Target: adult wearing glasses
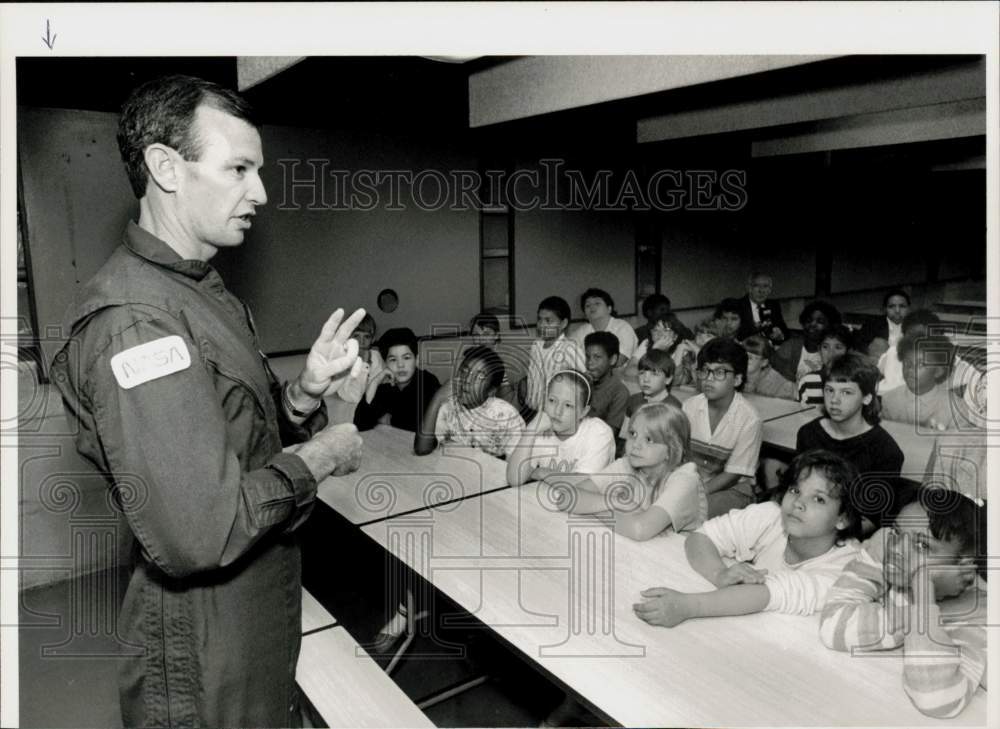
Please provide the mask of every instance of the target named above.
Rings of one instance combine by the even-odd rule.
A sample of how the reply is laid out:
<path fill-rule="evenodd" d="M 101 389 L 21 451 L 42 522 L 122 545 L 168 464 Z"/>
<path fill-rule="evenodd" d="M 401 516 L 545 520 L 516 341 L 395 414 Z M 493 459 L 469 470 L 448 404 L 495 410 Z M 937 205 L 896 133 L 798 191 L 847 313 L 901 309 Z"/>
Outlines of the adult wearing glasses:
<path fill-rule="evenodd" d="M 743 347 L 729 339 L 717 338 L 706 343 L 698 353 L 696 375 L 701 393 L 686 400 L 682 407 L 691 424 L 691 454 L 708 495 L 708 518 L 726 513 L 733 508 L 742 508 L 755 501 L 755 478 L 762 439 L 762 423 L 756 411 L 740 393 L 747 377 L 748 357 Z"/>

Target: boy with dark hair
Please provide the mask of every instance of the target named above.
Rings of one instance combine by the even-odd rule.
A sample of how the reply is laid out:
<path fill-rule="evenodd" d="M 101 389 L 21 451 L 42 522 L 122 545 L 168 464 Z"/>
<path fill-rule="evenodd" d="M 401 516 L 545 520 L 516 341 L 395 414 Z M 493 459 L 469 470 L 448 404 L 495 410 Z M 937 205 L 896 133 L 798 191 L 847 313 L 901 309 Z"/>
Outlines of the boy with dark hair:
<path fill-rule="evenodd" d="M 571 312 L 569 304 L 559 296 L 549 296 L 540 302 L 537 312 L 537 327 L 538 338 L 531 345 L 527 375 L 521 381 L 518 388 L 523 402 L 534 413 L 541 410 L 549 378 L 556 372 L 563 370 L 574 370 L 583 373 L 587 367 L 582 349 L 575 340 L 566 337 L 565 332 L 570 322 Z"/>
<path fill-rule="evenodd" d="M 606 331 L 598 331 L 587 335 L 584 341 L 587 373 L 592 381 L 591 415 L 602 419 L 617 434 L 621 429 L 629 396 L 628 390 L 614 371 L 619 358 L 618 339 L 614 334 Z"/>
<path fill-rule="evenodd" d="M 731 339 L 717 338 L 707 342 L 698 353 L 696 373 L 702 392 L 684 402 L 682 407 L 691 424 L 691 449 L 708 496 L 709 518 L 723 514 L 734 508 L 743 508 L 754 501 L 755 476 L 762 439 L 762 423 L 756 411 L 740 394 L 747 376 L 748 356 L 744 348 Z"/>
<path fill-rule="evenodd" d="M 395 427 L 410 431 L 416 430 L 431 399 L 440 386 L 438 379 L 431 373 L 418 367 L 418 339 L 410 328 L 394 328 L 386 331 L 378 341 L 378 348 L 385 362 L 385 369 L 368 383 L 365 397 L 360 401 L 354 415 L 354 422 L 359 430 L 367 430 L 384 421 Z"/>
<path fill-rule="evenodd" d="M 959 714 L 986 678 L 986 595 L 975 574 L 986 548 L 986 509 L 959 492 L 923 487 L 914 491 L 896 517 L 892 527 L 880 529 L 864 545 L 857 558 L 848 564 L 830 591 L 820 621 L 820 636 L 826 647 L 843 651 L 888 650 L 903 647 L 903 688 L 917 709 L 934 718 L 950 718 Z"/>

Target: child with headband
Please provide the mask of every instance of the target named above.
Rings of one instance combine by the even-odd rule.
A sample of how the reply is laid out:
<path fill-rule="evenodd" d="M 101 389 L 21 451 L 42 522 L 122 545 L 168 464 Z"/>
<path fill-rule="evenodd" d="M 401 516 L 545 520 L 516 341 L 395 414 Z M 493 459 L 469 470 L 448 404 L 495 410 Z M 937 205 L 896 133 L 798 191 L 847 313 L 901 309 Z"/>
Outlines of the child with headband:
<path fill-rule="evenodd" d="M 602 469 L 613 460 L 615 447 L 614 436 L 609 426 L 598 418 L 588 417 L 591 392 L 590 383 L 586 376 L 575 370 L 561 370 L 550 376 L 541 410 L 528 425 L 508 460 L 507 477 L 510 485 L 517 486 L 530 481 L 540 480 L 551 473 L 571 471 L 581 473 L 590 473 Z"/>

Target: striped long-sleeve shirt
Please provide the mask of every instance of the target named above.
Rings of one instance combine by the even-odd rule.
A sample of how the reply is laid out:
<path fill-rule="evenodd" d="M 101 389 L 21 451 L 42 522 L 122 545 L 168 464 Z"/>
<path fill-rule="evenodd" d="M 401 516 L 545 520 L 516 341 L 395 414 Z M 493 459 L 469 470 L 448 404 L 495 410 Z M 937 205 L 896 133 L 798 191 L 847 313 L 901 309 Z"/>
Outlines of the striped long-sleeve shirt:
<path fill-rule="evenodd" d="M 961 712 L 981 684 L 985 685 L 986 657 L 986 606 L 985 591 L 974 589 L 966 593 L 960 604 L 969 608 L 942 616 L 937 604 L 929 609 L 926 619 L 940 624 L 951 645 L 942 645 L 933 653 L 906 651 L 905 639 L 908 632 L 923 629 L 916 621 L 922 619 L 907 592 L 897 590 L 885 583 L 880 559 L 874 558 L 868 549 L 863 549 L 857 558 L 848 564 L 828 594 L 820 623 L 821 640 L 827 647 L 838 650 L 887 650 L 903 646 L 903 687 L 916 708 L 926 715 L 938 718 L 954 717 Z"/>

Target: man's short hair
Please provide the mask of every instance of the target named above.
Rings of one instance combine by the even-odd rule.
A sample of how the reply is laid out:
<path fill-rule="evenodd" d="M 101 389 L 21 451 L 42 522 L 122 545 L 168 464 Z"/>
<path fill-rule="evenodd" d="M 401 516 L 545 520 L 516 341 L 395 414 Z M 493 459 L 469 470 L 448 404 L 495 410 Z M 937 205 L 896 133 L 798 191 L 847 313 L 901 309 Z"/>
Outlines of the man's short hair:
<path fill-rule="evenodd" d="M 608 331 L 596 331 L 587 335 L 584 340 L 584 348 L 592 346 L 597 346 L 601 347 L 609 358 L 619 355 L 620 351 L 620 344 L 617 336 Z"/>
<path fill-rule="evenodd" d="M 748 285 L 752 285 L 755 280 L 765 278 L 773 284 L 773 279 L 771 275 L 765 272 L 760 271 L 756 271 L 751 273 L 747 280 Z"/>
<path fill-rule="evenodd" d="M 152 144 L 163 144 L 176 150 L 185 160 L 194 161 L 200 157 L 202 141 L 196 135 L 193 128 L 195 113 L 198 107 L 203 104 L 245 121 L 258 129 L 260 125 L 250 104 L 235 92 L 210 81 L 186 75 L 171 75 L 145 82 L 134 90 L 122 107 L 117 134 L 118 147 L 133 191 L 138 200 L 146 194 L 148 176 L 144 156 L 145 150 Z"/>

